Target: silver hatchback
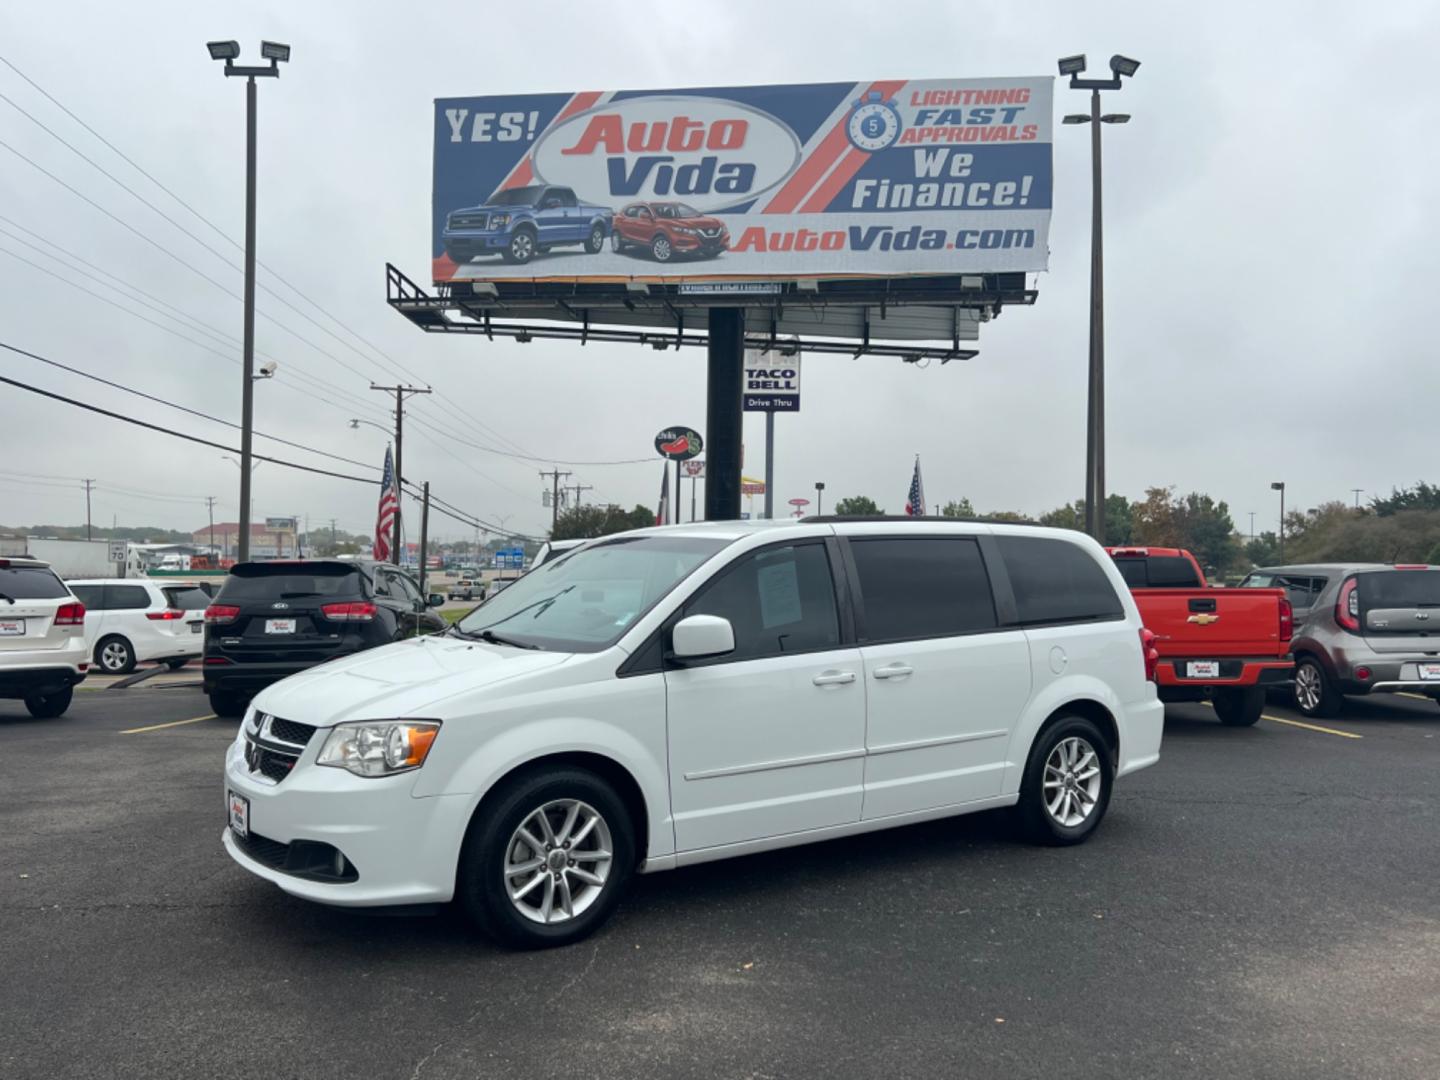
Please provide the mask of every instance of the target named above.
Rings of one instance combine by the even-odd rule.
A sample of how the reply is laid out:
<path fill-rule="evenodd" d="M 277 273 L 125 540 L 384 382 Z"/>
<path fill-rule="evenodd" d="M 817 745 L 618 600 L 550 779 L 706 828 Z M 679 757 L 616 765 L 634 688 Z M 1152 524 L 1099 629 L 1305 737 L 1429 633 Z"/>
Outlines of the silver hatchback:
<path fill-rule="evenodd" d="M 1286 588 L 1294 609 L 1295 703 L 1301 712 L 1312 717 L 1334 716 L 1339 710 L 1346 695 L 1407 691 L 1440 699 L 1440 567 L 1417 564 L 1332 563 L 1260 568 L 1248 575 L 1241 586 Z"/>

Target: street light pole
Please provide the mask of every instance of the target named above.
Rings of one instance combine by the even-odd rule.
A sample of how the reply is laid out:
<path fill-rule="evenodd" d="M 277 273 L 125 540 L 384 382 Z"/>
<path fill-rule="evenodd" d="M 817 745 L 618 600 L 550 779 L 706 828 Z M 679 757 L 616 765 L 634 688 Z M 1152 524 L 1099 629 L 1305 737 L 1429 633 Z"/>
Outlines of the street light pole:
<path fill-rule="evenodd" d="M 241 52 L 237 42 L 219 41 L 206 44 L 211 58 L 225 62 L 224 75 L 246 78 L 246 207 L 244 268 L 242 410 L 241 436 L 239 561 L 248 561 L 251 523 L 250 500 L 253 412 L 254 368 L 254 332 L 256 237 L 257 77 L 279 77 L 279 62 L 289 62 L 290 46 L 262 40 L 261 56 L 269 61 L 269 66 L 238 66 L 234 62 Z"/>
<path fill-rule="evenodd" d="M 1285 529 L 1285 482 L 1272 482 L 1271 489 L 1279 491 L 1280 497 L 1279 555 L 1282 564 L 1284 561 Z"/>
<path fill-rule="evenodd" d="M 1100 90 L 1120 90 L 1122 77 L 1132 76 L 1140 65 L 1138 61 L 1117 55 L 1110 59 L 1111 79 L 1085 79 L 1080 77 L 1086 66 L 1085 56 L 1079 55 L 1060 59 L 1059 68 L 1061 76 L 1070 75 L 1070 88 L 1091 90 L 1089 114 L 1068 114 L 1063 119 L 1064 124 L 1091 124 L 1092 172 L 1092 238 L 1090 292 L 1085 512 L 1087 533 L 1105 543 L 1105 428 L 1103 268 L 1103 216 L 1101 123 L 1128 123 L 1129 114 L 1101 114 Z"/>

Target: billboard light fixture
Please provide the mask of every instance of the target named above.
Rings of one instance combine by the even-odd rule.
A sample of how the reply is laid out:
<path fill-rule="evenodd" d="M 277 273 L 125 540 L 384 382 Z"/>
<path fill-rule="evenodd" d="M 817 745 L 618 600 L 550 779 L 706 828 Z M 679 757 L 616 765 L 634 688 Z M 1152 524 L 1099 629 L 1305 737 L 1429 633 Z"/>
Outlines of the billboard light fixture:
<path fill-rule="evenodd" d="M 216 41 L 208 42 L 207 46 L 211 59 L 216 60 L 232 61 L 238 58 L 240 54 L 240 48 L 237 41 Z"/>
<path fill-rule="evenodd" d="M 286 44 L 262 40 L 260 50 L 262 58 L 276 62 L 290 62 L 291 47 Z"/>
<path fill-rule="evenodd" d="M 1113 124 L 1120 123 L 1118 124 L 1128 123 L 1131 118 L 1130 114 L 1111 113 L 1102 115 L 1100 119 L 1103 123 Z"/>
<path fill-rule="evenodd" d="M 1086 114 L 1068 114 L 1063 117 L 1063 123 L 1069 125 L 1089 123 L 1092 118 Z"/>
<path fill-rule="evenodd" d="M 1111 57 L 1109 64 L 1113 73 L 1117 76 L 1133 77 L 1140 65 L 1139 61 L 1117 54 Z"/>
<path fill-rule="evenodd" d="M 1060 58 L 1058 62 L 1059 75 L 1064 76 L 1071 76 L 1083 73 L 1086 69 L 1086 58 L 1084 53 L 1072 56 Z"/>

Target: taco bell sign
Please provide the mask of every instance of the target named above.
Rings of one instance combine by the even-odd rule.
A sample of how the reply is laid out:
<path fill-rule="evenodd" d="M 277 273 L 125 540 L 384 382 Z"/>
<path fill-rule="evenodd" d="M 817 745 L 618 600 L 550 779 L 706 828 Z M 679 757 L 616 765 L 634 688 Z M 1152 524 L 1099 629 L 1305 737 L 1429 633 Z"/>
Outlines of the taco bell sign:
<path fill-rule="evenodd" d="M 743 411 L 771 412 L 782 411 L 800 411 L 800 355 L 784 356 L 774 351 L 762 354 L 757 350 L 746 350 L 744 364 Z"/>

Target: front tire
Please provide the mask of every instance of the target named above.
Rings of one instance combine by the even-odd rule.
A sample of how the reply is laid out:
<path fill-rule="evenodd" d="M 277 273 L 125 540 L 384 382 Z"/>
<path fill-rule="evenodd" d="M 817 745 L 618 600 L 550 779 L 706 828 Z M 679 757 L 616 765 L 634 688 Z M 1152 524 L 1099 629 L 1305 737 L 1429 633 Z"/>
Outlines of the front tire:
<path fill-rule="evenodd" d="M 56 718 L 65 713 L 73 700 L 73 687 L 67 687 L 62 690 L 49 694 L 26 697 L 24 703 L 31 716 L 38 719 Z"/>
<path fill-rule="evenodd" d="M 117 634 L 102 639 L 97 645 L 95 652 L 95 662 L 106 675 L 127 675 L 134 671 L 136 663 L 133 645 L 125 638 Z"/>
<path fill-rule="evenodd" d="M 612 229 L 610 240 L 612 251 L 618 254 L 623 252 L 626 246 L 619 232 Z"/>
<path fill-rule="evenodd" d="M 1253 726 L 1261 717 L 1265 703 L 1265 694 L 1263 688 L 1257 686 L 1233 690 L 1216 691 L 1212 702 L 1217 716 L 1223 725 L 1236 727 Z"/>
<path fill-rule="evenodd" d="M 519 775 L 496 792 L 472 823 L 464 845 L 457 881 L 458 896 L 470 917 L 495 941 L 514 948 L 537 949 L 570 944 L 582 940 L 607 920 L 616 908 L 636 861 L 634 833 L 628 809 L 612 787 L 594 774 L 575 768 L 559 768 Z"/>
<path fill-rule="evenodd" d="M 674 255 L 674 250 L 670 240 L 665 234 L 661 233 L 652 238 L 651 253 L 655 261 L 663 263 L 670 261 Z"/>
<path fill-rule="evenodd" d="M 502 254 L 505 261 L 516 264 L 525 264 L 531 261 L 539 249 L 537 238 L 529 228 L 516 230 Z"/>
<path fill-rule="evenodd" d="M 1024 835 L 1034 843 L 1056 846 L 1080 844 L 1097 828 L 1107 809 L 1114 778 L 1114 767 L 1109 746 L 1095 724 L 1082 716 L 1067 714 L 1043 731 L 1032 748 L 1022 782 L 1020 798 L 1015 810 Z"/>
<path fill-rule="evenodd" d="M 243 716 L 247 703 L 245 699 L 236 694 L 223 691 L 212 691 L 207 695 L 212 712 L 221 718 L 237 718 Z"/>
<path fill-rule="evenodd" d="M 1330 718 L 1338 714 L 1344 701 L 1317 659 L 1306 655 L 1296 666 L 1294 689 L 1295 706 L 1304 716 L 1316 718 Z"/>

